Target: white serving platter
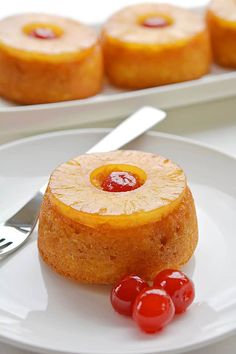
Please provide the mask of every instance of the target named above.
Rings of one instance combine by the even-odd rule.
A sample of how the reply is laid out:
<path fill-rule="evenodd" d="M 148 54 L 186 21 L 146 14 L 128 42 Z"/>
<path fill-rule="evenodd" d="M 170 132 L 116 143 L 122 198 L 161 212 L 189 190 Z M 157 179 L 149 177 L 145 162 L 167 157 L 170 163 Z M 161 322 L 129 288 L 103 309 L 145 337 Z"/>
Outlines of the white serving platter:
<path fill-rule="evenodd" d="M 184 270 L 194 281 L 196 292 L 196 299 L 186 314 L 176 317 L 170 325 L 160 333 L 152 336 L 141 333 L 130 318 L 122 317 L 114 312 L 109 301 L 109 287 L 103 286 L 81 285 L 60 277 L 49 269 L 40 259 L 37 249 L 37 230 L 25 245 L 15 253 L 0 262 L 0 340 L 31 351 L 54 354 L 175 354 L 198 348 L 217 341 L 236 332 L 236 260 L 235 256 L 236 240 L 235 236 L 236 222 L 235 216 L 236 204 L 235 176 L 236 172 L 236 160 L 232 157 L 190 140 L 170 135 L 150 132 L 132 142 L 128 148 L 158 153 L 174 160 L 184 168 L 196 203 L 199 225 L 199 242 L 196 252 Z M 36 191 L 56 165 L 86 151 L 108 131 L 103 129 L 88 129 L 51 133 L 0 146 L 0 196 L 1 220 L 10 216 Z"/>
<path fill-rule="evenodd" d="M 211 73 L 197 80 L 145 89 L 132 91 L 126 91 L 117 89 L 105 83 L 103 92 L 93 97 L 85 99 L 55 103 L 23 106 L 15 105 L 2 99 L 0 101 L 0 136 L 6 134 L 38 132 L 55 129 L 68 128 L 80 124 L 98 122 L 126 116 L 142 106 L 147 105 L 164 109 L 172 108 L 229 97 L 236 95 L 236 71 L 229 71 L 213 65 Z"/>

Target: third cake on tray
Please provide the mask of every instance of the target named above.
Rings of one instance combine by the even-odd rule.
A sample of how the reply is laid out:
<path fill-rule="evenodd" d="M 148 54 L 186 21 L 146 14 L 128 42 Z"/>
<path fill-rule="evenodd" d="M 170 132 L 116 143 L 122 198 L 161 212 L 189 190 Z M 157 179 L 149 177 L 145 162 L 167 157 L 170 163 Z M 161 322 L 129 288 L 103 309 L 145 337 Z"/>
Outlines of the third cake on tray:
<path fill-rule="evenodd" d="M 8 17 L 0 21 L 0 95 L 16 102 L 26 104 L 31 104 L 53 102 L 83 98 L 94 95 L 101 90 L 103 78 L 103 62 L 101 48 L 95 31 L 77 21 L 56 16 L 41 14 L 22 14 Z"/>
<path fill-rule="evenodd" d="M 236 0 L 213 0 L 210 4 L 207 13 L 207 20 L 210 32 L 211 39 L 214 58 L 217 63 L 222 66 L 236 68 Z"/>
<path fill-rule="evenodd" d="M 203 18 L 192 12 L 181 8 L 166 4 L 156 4 L 140 4 L 127 7 L 114 14 L 107 22 L 104 26 L 102 32 L 102 42 L 107 75 L 112 83 L 118 86 L 126 88 L 137 89 L 172 83 L 199 78 L 209 71 L 211 56 L 208 32 Z"/>
<path fill-rule="evenodd" d="M 166 268 L 177 268 L 186 263 L 192 255 L 197 244 L 198 236 L 197 220 L 193 198 L 187 183 L 183 170 L 173 162 L 158 155 L 137 151 L 131 151 L 123 150 L 114 152 L 82 155 L 59 166 L 51 175 L 41 208 L 39 223 L 39 236 L 38 241 L 39 251 L 44 261 L 58 273 L 79 282 L 101 284 L 110 284 L 127 274 L 137 274 L 147 279 L 151 279 L 159 271 Z"/>

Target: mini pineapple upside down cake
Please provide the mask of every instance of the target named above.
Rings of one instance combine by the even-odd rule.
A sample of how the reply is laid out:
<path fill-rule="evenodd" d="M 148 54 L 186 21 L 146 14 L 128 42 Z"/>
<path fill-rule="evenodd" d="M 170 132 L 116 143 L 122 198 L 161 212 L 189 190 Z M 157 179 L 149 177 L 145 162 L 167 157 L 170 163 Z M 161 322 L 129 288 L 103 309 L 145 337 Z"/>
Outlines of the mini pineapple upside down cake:
<path fill-rule="evenodd" d="M 168 268 L 177 268 L 186 263 L 192 255 L 197 244 L 198 236 L 197 220 L 193 198 L 186 181 L 185 175 L 182 169 L 170 160 L 154 154 L 137 151 L 120 150 L 113 152 L 82 155 L 61 165 L 55 169 L 50 178 L 40 212 L 38 245 L 40 254 L 44 261 L 58 273 L 79 282 L 101 284 L 112 284 L 126 274 L 138 274 L 147 280 L 152 279 L 160 270 Z"/>
<path fill-rule="evenodd" d="M 94 95 L 100 91 L 102 87 L 103 77 L 103 61 L 101 49 L 97 35 L 95 31 L 87 26 L 77 21 L 62 17 L 36 13 L 34 14 L 21 14 L 8 17 L 0 21 L 0 96 L 22 104 L 37 104 L 54 102 L 85 98 Z"/>
<path fill-rule="evenodd" d="M 236 4 L 236 0 L 212 0 L 209 4 L 206 17 L 210 33 L 211 41 L 213 52 L 214 60 L 220 65 L 231 68 L 236 68 Z"/>
<path fill-rule="evenodd" d="M 209 72 L 211 60 L 211 55 L 210 42 L 207 28 L 203 18 L 197 14 L 185 9 L 168 4 L 144 3 L 126 7 L 111 16 L 102 28 L 102 44 L 104 56 L 106 73 L 113 84 L 124 88 L 137 89 L 196 79 Z"/>

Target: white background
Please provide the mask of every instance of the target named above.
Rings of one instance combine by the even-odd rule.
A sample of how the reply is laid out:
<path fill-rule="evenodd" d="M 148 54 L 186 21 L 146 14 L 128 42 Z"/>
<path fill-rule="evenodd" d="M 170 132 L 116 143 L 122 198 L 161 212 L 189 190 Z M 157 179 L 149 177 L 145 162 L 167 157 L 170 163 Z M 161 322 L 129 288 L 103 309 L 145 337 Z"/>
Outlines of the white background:
<path fill-rule="evenodd" d="M 142 0 L 1 0 L 0 15 L 2 17 L 16 13 L 23 12 L 41 12 L 61 15 L 76 18 L 84 22 L 91 23 L 102 22 L 113 12 L 120 8 L 129 4 L 134 4 L 138 2 L 142 2 Z M 205 0 L 168 0 L 170 1 L 160 0 L 160 2 L 167 2 L 188 7 L 194 7 L 206 5 L 209 1 Z M 150 3 L 151 1 L 145 1 Z"/>

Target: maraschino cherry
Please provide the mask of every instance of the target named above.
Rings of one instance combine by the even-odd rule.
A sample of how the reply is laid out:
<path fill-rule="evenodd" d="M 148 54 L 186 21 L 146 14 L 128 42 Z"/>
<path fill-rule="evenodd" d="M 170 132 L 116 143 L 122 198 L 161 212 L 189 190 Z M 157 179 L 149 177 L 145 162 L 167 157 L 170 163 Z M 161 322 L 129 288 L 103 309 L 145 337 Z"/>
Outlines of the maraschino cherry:
<path fill-rule="evenodd" d="M 34 37 L 40 39 L 55 39 L 57 37 L 55 33 L 52 29 L 48 28 L 38 27 L 31 31 L 29 35 L 32 37 Z"/>
<path fill-rule="evenodd" d="M 139 186 L 140 188 L 140 183 L 135 175 L 129 172 L 115 171 L 109 174 L 103 181 L 101 186 L 104 191 L 111 192 L 125 192 L 137 189 Z"/>
<path fill-rule="evenodd" d="M 151 287 L 141 291 L 137 297 L 134 303 L 133 308 L 133 318 L 134 320 L 140 328 L 142 330 L 147 333 L 154 333 L 160 330 L 168 324 L 174 318 L 175 311 L 174 305 L 170 297 L 165 290 L 157 287 Z"/>
<path fill-rule="evenodd" d="M 142 279 L 138 276 L 134 275 L 130 275 L 123 278 L 116 284 L 114 286 L 112 289 L 111 296 L 111 303 L 114 309 L 119 313 L 127 316 L 131 316 L 132 314 L 133 304 L 137 296 L 140 292 L 142 290 L 147 287 L 148 287 L 148 284 Z"/>
<path fill-rule="evenodd" d="M 162 288 L 168 293 L 172 300 L 175 306 L 175 310 L 176 314 L 184 312 L 190 305 L 194 301 L 195 292 L 193 282 L 182 272 L 178 270 L 166 269 L 159 273 L 154 279 L 154 285 Z"/>
<path fill-rule="evenodd" d="M 162 28 L 168 26 L 169 24 L 165 18 L 161 17 L 149 17 L 144 20 L 142 24 L 144 27 L 153 28 Z"/>

